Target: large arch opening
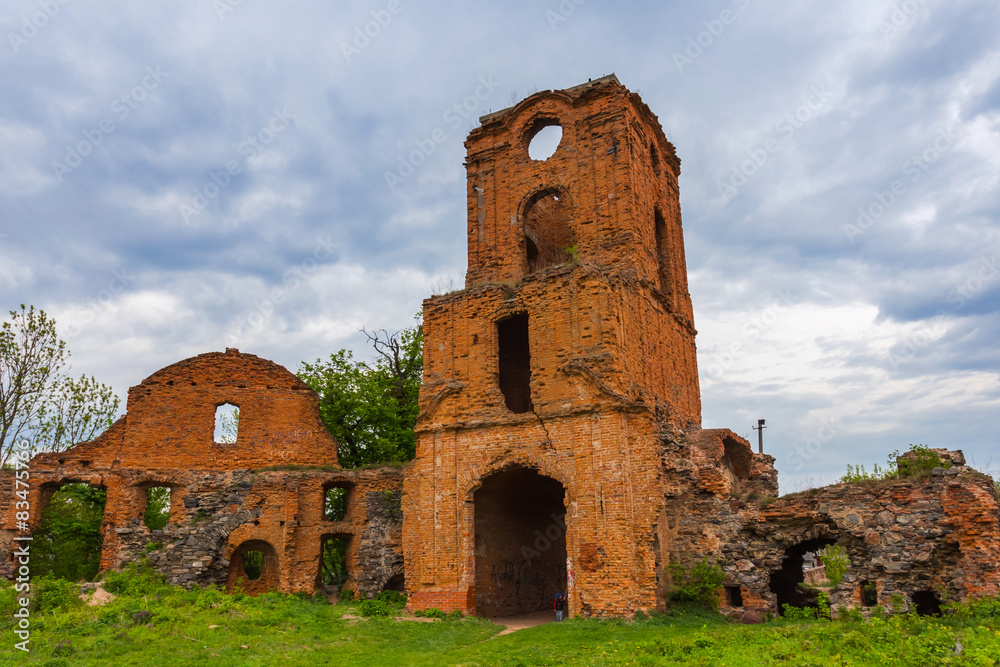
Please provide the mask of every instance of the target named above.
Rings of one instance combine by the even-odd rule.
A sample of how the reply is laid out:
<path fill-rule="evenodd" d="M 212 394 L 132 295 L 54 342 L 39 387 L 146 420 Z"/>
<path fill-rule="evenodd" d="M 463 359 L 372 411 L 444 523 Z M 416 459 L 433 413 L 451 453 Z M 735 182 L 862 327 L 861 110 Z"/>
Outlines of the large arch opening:
<path fill-rule="evenodd" d="M 490 617 L 500 617 L 551 609 L 555 593 L 566 593 L 566 560 L 565 491 L 562 484 L 531 469 L 519 467 L 496 473 L 488 478 L 474 494 L 475 532 L 475 571 L 476 615 Z"/>
<path fill-rule="evenodd" d="M 243 593 L 254 596 L 279 588 L 278 561 L 277 553 L 273 546 L 266 541 L 254 539 L 241 543 L 234 551 L 230 557 L 230 561 L 227 584 L 227 592 L 231 594 L 238 584 Z"/>
<path fill-rule="evenodd" d="M 564 194 L 555 189 L 545 189 L 532 196 L 525 205 L 523 214 L 524 224 L 526 268 L 528 274 L 543 270 L 547 267 L 565 263 L 577 255 L 576 243 L 570 223 L 571 215 L 571 208 Z"/>
<path fill-rule="evenodd" d="M 786 549 L 784 558 L 780 569 L 771 573 L 769 588 L 776 595 L 779 614 L 784 614 L 784 604 L 799 608 L 815 607 L 817 603 L 818 592 L 805 586 L 804 562 L 806 553 L 818 553 L 823 547 L 837 543 L 833 536 L 806 540 L 791 546 Z"/>

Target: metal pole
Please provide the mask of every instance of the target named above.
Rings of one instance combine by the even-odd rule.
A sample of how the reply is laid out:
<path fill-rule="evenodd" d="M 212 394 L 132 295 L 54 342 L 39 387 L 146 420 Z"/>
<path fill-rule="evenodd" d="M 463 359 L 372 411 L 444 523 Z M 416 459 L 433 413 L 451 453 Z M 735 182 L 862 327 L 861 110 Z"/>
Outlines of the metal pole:
<path fill-rule="evenodd" d="M 758 419 L 758 426 L 752 428 L 758 431 L 758 437 L 759 453 L 763 453 L 763 430 L 765 427 L 765 419 Z"/>

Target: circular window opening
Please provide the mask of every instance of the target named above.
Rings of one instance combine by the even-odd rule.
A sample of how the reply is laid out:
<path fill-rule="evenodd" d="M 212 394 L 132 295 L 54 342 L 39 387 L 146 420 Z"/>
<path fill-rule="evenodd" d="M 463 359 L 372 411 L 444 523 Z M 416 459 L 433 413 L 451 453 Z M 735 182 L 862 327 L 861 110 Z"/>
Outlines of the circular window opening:
<path fill-rule="evenodd" d="M 556 120 L 544 120 L 537 123 L 529 139 L 528 152 L 530 159 L 538 161 L 544 161 L 551 157 L 556 151 L 561 141 L 563 130 Z"/>

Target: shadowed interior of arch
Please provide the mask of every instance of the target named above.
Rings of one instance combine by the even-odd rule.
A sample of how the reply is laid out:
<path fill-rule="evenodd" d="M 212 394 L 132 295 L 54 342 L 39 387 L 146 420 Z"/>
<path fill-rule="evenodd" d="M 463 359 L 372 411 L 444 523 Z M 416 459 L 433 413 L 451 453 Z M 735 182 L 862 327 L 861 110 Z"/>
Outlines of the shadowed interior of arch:
<path fill-rule="evenodd" d="M 530 198 L 525 206 L 523 215 L 524 223 L 526 272 L 530 274 L 555 265 L 566 263 L 572 256 L 570 250 L 576 243 L 570 223 L 571 209 L 565 196 L 556 190 L 549 189 L 538 192 Z"/>
<path fill-rule="evenodd" d="M 566 593 L 565 491 L 560 483 L 531 469 L 520 467 L 499 472 L 487 478 L 474 495 L 475 526 L 476 614 L 482 616 L 497 617 L 550 609 L 556 592 Z"/>

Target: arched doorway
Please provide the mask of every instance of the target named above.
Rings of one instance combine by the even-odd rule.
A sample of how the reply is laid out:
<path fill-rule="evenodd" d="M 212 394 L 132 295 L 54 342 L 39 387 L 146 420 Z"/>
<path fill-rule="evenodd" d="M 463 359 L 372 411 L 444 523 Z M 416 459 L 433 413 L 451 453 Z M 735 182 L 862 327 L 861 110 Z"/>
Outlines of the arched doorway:
<path fill-rule="evenodd" d="M 487 478 L 474 494 L 475 530 L 475 571 L 476 615 L 491 617 L 515 615 L 552 608 L 552 600 L 557 592 L 566 593 L 566 561 L 565 490 L 559 482 L 532 469 L 520 467 L 499 472 Z"/>
<path fill-rule="evenodd" d="M 230 557 L 230 562 L 227 583 L 227 592 L 232 593 L 238 581 L 242 591 L 250 595 L 255 595 L 279 588 L 278 559 L 275 549 L 267 541 L 253 539 L 244 542 L 235 549 Z"/>

